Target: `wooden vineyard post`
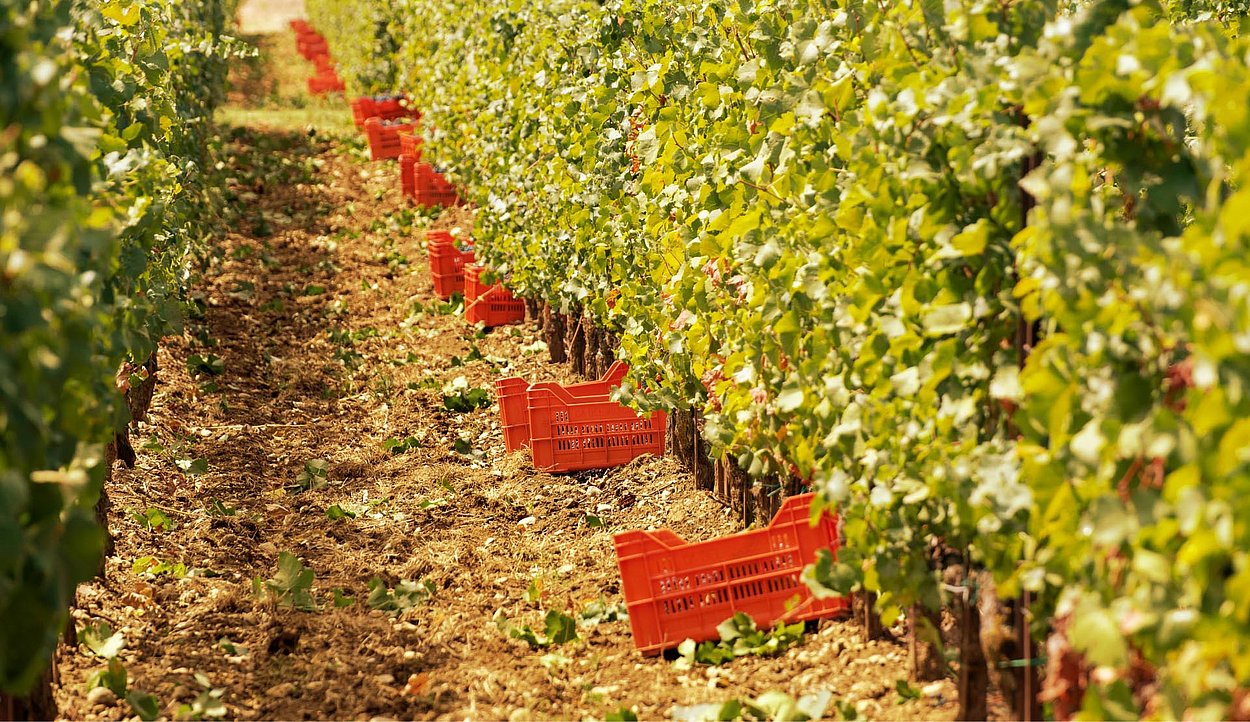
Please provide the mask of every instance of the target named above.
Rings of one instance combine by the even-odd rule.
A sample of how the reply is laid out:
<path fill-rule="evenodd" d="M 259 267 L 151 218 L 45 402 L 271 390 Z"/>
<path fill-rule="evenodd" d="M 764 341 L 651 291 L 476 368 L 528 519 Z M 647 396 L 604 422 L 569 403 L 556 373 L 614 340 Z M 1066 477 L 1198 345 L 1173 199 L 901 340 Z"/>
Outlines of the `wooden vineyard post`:
<path fill-rule="evenodd" d="M 671 448 L 671 453 L 684 467 L 693 472 L 694 468 L 695 438 L 694 440 L 693 412 L 689 409 L 680 408 L 674 410 L 669 416 L 669 440 Z"/>
<path fill-rule="evenodd" d="M 544 308 L 540 304 L 539 300 L 534 298 L 524 298 L 528 316 L 535 321 L 539 331 L 544 328 L 545 319 Z"/>
<path fill-rule="evenodd" d="M 602 377 L 616 360 L 616 356 L 620 346 L 619 336 L 605 328 L 600 328 L 598 352 L 596 356 L 594 374 L 596 378 Z"/>
<path fill-rule="evenodd" d="M 755 505 L 752 497 L 753 481 L 749 475 L 742 470 L 734 458 L 727 459 L 731 490 L 736 501 L 741 524 L 745 527 L 751 525 L 755 520 Z"/>
<path fill-rule="evenodd" d="M 715 481 L 715 470 L 711 460 L 702 440 L 703 417 L 701 413 L 691 410 L 691 437 L 693 441 L 693 447 L 691 457 L 692 468 L 695 478 L 696 488 L 714 493 Z"/>
<path fill-rule="evenodd" d="M 975 581 L 975 576 L 966 576 L 956 596 L 957 617 L 960 621 L 959 663 L 958 690 L 959 708 L 957 720 L 982 720 L 987 719 L 988 667 L 981 641 L 981 619 L 976 597 L 976 586 L 968 586 Z"/>
<path fill-rule="evenodd" d="M 803 491 L 803 481 L 788 474 L 773 474 L 753 481 L 752 496 L 755 506 L 755 518 L 763 520 L 771 519 L 777 512 L 786 499 Z"/>
<path fill-rule="evenodd" d="M 571 313 L 566 316 L 565 341 L 566 351 L 568 361 L 574 374 L 584 377 L 586 370 L 586 360 L 585 351 L 586 345 L 583 324 L 583 315 L 580 308 L 574 308 Z"/>
<path fill-rule="evenodd" d="M 738 467 L 737 463 L 728 454 L 724 454 L 715 464 L 714 485 L 713 495 L 737 513 L 740 522 L 744 527 L 750 525 L 754 519 L 754 507 L 751 490 L 752 484 L 750 477 Z"/>
<path fill-rule="evenodd" d="M 667 453 L 677 458 L 684 466 L 686 457 L 684 452 L 686 445 L 683 435 L 683 427 L 682 420 L 687 411 L 679 408 L 672 411 L 668 416 L 666 433 L 667 437 Z"/>
<path fill-rule="evenodd" d="M 1031 614 L 1030 607 L 1032 600 L 1032 593 L 1024 590 L 1018 604 L 1013 605 L 1013 625 L 1017 642 L 1021 655 L 1011 671 L 1015 679 L 1015 694 L 1012 699 L 1016 718 L 1024 722 L 1031 722 L 1042 719 L 1042 705 L 1039 698 L 1040 681 L 1038 667 L 1034 664 L 1035 650 L 1031 632 Z"/>
<path fill-rule="evenodd" d="M 720 501 L 724 501 L 723 495 L 716 493 L 719 480 L 718 470 L 706 454 L 701 437 L 701 415 L 691 408 L 675 409 L 669 416 L 669 436 L 671 448 L 670 453 L 692 474 L 696 489 L 709 491 Z"/>
<path fill-rule="evenodd" d="M 728 487 L 728 478 L 726 466 L 723 460 L 718 458 L 714 462 L 713 496 L 722 503 L 733 508 L 731 496 Z"/>
<path fill-rule="evenodd" d="M 112 509 L 109 488 L 113 475 L 113 467 L 118 458 L 117 437 L 115 433 L 114 438 L 105 445 L 104 454 L 104 478 L 100 487 L 100 493 L 95 505 L 95 521 L 101 530 L 103 538 L 103 546 L 96 570 L 96 576 L 103 578 L 105 573 L 107 559 L 115 552 L 115 541 L 112 534 L 109 530 L 108 520 Z"/>
<path fill-rule="evenodd" d="M 1041 719 L 1042 713 L 1039 697 L 1039 672 L 1033 662 L 1034 654 L 1034 645 L 1031 633 L 1031 593 L 1025 590 L 1012 606 L 1012 618 L 1015 635 L 1015 647 L 1021 656 L 1015 660 L 1010 674 L 1014 677 L 1013 707 L 1016 719 L 1026 722 Z M 1016 333 L 1017 362 L 1020 369 L 1024 369 L 1029 355 L 1037 342 L 1040 328 L 1038 323 L 1029 323 L 1022 314 L 1018 318 Z M 1020 226 L 1022 230 L 1028 226 L 1029 213 L 1036 204 L 1036 199 L 1020 185 Z M 1036 152 L 1024 158 L 1021 174 L 1022 179 L 1042 164 L 1043 156 Z M 1007 419 L 1009 436 L 1018 437 L 1018 432 L 1010 418 Z M 1029 118 L 1021 111 L 1017 115 L 1020 125 L 1028 127 Z M 1019 269 L 1013 269 L 1017 278 Z"/>
<path fill-rule="evenodd" d="M 750 514 L 753 519 L 769 519 L 769 479 L 766 477 L 757 479 L 749 479 L 749 492 L 746 498 L 746 503 L 750 508 Z"/>
<path fill-rule="evenodd" d="M 945 666 L 941 645 L 932 644 L 932 638 L 936 637 L 940 641 L 940 617 L 935 614 L 922 603 L 916 602 L 911 607 L 908 614 L 909 652 L 912 680 L 917 681 L 931 682 L 942 678 Z"/>
<path fill-rule="evenodd" d="M 567 359 L 565 336 L 565 319 L 563 315 L 554 311 L 549 303 L 544 303 L 542 313 L 543 322 L 542 326 L 546 342 L 548 347 L 549 359 L 551 363 L 564 363 Z"/>
<path fill-rule="evenodd" d="M 602 332 L 589 314 L 584 314 L 580 320 L 584 338 L 583 362 L 581 374 L 585 377 L 591 379 L 597 378 L 601 375 L 598 366 L 598 361 L 600 354 Z"/>
<path fill-rule="evenodd" d="M 854 594 L 852 600 L 853 615 L 863 629 L 865 639 L 869 641 L 887 639 L 889 635 L 882 624 L 879 617 L 874 608 L 877 596 L 875 592 L 861 591 Z"/>

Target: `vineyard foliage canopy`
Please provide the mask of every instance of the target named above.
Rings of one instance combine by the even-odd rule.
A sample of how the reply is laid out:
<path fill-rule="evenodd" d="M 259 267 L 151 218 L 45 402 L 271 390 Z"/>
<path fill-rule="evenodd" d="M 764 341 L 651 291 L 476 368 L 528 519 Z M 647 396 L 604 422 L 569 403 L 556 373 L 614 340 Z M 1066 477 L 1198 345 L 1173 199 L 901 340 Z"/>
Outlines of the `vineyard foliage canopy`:
<path fill-rule="evenodd" d="M 241 51 L 224 33 L 233 0 L 0 0 L 0 350 L 0 620 L 0 692 L 23 693 L 44 670 L 65 626 L 76 586 L 97 570 L 104 538 L 93 511 L 106 473 L 106 445 L 128 419 L 123 389 L 143 381 L 142 367 L 162 336 L 181 331 L 183 299 L 201 242 L 211 231 L 218 200 L 211 115 L 224 93 L 227 61 Z"/>

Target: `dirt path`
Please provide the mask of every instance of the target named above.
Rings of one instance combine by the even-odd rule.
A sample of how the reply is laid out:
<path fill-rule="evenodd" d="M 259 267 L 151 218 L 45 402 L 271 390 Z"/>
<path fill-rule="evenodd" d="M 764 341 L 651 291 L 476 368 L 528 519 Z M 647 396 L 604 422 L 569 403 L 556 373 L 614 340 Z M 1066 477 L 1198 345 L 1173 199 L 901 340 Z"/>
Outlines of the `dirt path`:
<path fill-rule="evenodd" d="M 460 413 L 445 408 L 444 387 L 458 378 L 488 390 L 501 373 L 569 381 L 565 367 L 549 365 L 533 323 L 480 334 L 432 296 L 420 229 L 468 223 L 455 213 L 433 221 L 408 208 L 399 195 L 394 164 L 365 162 L 358 138 L 308 130 L 283 107 L 267 112 L 242 97 L 225 118 L 250 123 L 228 129 L 230 232 L 213 248 L 213 262 L 198 286 L 199 310 L 184 336 L 166 343 L 152 412 L 136 439 L 139 463 L 114 475 L 110 527 L 118 542 L 103 578 L 81 587 L 75 622 L 80 629 L 106 622 L 125 642 L 118 655 L 132 690 L 151 694 L 162 716 L 291 719 L 354 718 L 584 719 L 630 707 L 642 718 L 670 718 L 675 706 L 752 698 L 773 689 L 795 696 L 825 690 L 862 716 L 877 718 L 950 718 L 953 684 L 933 684 L 917 700 L 900 697 L 895 682 L 906 677 L 904 648 L 886 642 L 863 643 L 850 622 L 824 622 L 796 648 L 776 658 L 742 658 L 724 666 L 688 669 L 634 652 L 627 622 L 611 621 L 579 629 L 580 640 L 539 652 L 505 633 L 506 624 L 540 626 L 546 609 L 577 616 L 595 601 L 621 602 L 611 533 L 664 525 L 693 541 L 737 531 L 728 512 L 692 485 L 672 460 L 648 459 L 606 473 L 560 476 L 535 473 L 524 455 L 505 456 L 495 406 Z M 84 684 L 106 661 L 83 646 L 62 655 L 59 703 L 66 719 L 122 719 L 134 715 L 126 702 Z M 261 39 L 270 66 L 295 66 L 289 37 Z M 279 575 L 279 558 L 291 554 L 314 575 L 309 587 Z M 265 590 L 286 589 L 296 609 Z M 385 591 L 402 611 L 383 611 Z"/>
<path fill-rule="evenodd" d="M 273 33 L 285 31 L 289 20 L 306 16 L 303 0 L 244 0 L 239 6 L 237 13 L 237 21 L 241 32 L 246 34 Z"/>

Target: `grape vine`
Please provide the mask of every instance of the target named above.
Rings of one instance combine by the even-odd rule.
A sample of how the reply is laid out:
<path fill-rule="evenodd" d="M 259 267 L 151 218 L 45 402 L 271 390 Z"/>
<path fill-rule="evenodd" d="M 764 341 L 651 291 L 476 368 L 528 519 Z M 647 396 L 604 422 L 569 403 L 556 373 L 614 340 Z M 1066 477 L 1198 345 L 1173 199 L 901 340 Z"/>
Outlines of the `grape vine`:
<path fill-rule="evenodd" d="M 103 541 L 93 510 L 106 474 L 105 445 L 127 417 L 115 377 L 124 362 L 143 363 L 162 336 L 179 330 L 182 296 L 198 243 L 211 231 L 217 194 L 212 177 L 211 114 L 224 92 L 226 59 L 239 51 L 223 32 L 234 5 L 228 0 L 183 3 L 166 0 L 84 0 L 28 3 L 0 2 L 0 67 L 4 67 L 0 111 L 0 329 L 0 429 L 0 617 L 23 623 L 0 625 L 0 692 L 23 693 L 44 670 L 65 624 L 76 584 L 95 573 Z"/>

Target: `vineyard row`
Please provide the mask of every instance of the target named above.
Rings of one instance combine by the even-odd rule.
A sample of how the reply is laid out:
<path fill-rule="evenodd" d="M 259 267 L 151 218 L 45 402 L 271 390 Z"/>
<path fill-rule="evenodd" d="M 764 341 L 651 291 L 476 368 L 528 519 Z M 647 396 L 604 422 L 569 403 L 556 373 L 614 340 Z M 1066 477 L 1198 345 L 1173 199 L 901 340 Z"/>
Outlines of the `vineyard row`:
<path fill-rule="evenodd" d="M 211 125 L 213 110 L 224 97 L 227 62 L 242 51 L 223 32 L 234 11 L 234 0 L 89 0 L 22 2 L 0 2 L 0 289 L 0 620 L 0 716 L 9 719 L 50 717 L 49 661 L 63 632 L 77 584 L 95 574 L 108 540 L 96 517 L 104 482 L 114 460 L 135 461 L 127 436 L 128 421 L 144 417 L 156 379 L 155 349 L 162 336 L 181 331 L 185 296 L 203 241 L 215 226 L 221 199 L 215 167 L 219 146 Z"/>
<path fill-rule="evenodd" d="M 350 94 L 404 91 L 421 111 L 424 149 L 475 206 L 478 253 L 522 294 L 547 304 L 546 319 L 620 340 L 619 356 L 631 363 L 630 399 L 645 408 L 665 408 L 702 434 L 684 445 L 707 450 L 764 493 L 810 484 L 845 519 L 846 548 L 811 569 L 812 583 L 844 592 L 867 590 L 887 625 L 909 609 L 936 609 L 991 587 L 1025 614 L 1029 644 L 1046 649 L 1044 699 L 1055 715 L 1214 717 L 1250 712 L 1250 510 L 1250 367 L 1250 89 L 1242 3 L 1121 0 L 915 3 L 671 0 L 510 2 L 308 0 L 312 22 L 326 32 Z"/>

